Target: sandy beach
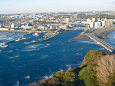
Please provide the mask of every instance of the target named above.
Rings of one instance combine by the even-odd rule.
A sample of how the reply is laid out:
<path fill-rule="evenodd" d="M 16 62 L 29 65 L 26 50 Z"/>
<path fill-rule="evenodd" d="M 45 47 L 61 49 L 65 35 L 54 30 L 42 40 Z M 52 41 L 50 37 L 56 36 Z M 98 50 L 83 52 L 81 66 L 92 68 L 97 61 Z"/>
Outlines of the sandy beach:
<path fill-rule="evenodd" d="M 97 36 L 103 39 L 108 39 L 107 35 L 113 31 L 115 31 L 115 26 L 111 27 L 109 27 L 97 29 L 92 32 L 93 33 L 97 34 Z M 81 34 L 76 37 L 72 39 L 88 39 L 88 38 L 85 34 Z"/>

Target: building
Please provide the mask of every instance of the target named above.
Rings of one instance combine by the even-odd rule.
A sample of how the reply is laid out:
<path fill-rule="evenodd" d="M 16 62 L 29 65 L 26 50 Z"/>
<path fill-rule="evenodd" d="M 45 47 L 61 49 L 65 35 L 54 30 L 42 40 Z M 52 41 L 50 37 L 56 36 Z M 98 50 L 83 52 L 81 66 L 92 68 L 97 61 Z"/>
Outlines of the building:
<path fill-rule="evenodd" d="M 15 28 L 16 26 L 13 22 L 10 26 L 10 28 Z"/>
<path fill-rule="evenodd" d="M 57 25 L 50 25 L 50 29 L 58 29 L 60 27 Z"/>
<path fill-rule="evenodd" d="M 96 29 L 104 27 L 108 27 L 112 26 L 113 21 L 111 20 L 113 19 L 107 19 L 105 18 L 101 19 L 99 18 L 95 19 L 97 18 L 93 18 L 91 19 L 87 19 L 87 25 L 88 23 L 90 28 L 95 28 Z"/>

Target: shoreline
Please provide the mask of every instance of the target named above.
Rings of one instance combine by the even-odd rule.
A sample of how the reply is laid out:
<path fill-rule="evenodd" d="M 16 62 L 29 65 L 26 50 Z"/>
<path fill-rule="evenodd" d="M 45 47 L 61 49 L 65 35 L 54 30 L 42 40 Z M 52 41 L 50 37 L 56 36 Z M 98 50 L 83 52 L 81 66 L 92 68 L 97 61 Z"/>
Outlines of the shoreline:
<path fill-rule="evenodd" d="M 93 33 L 95 33 L 99 38 L 106 39 L 110 39 L 107 37 L 108 35 L 109 34 L 114 31 L 115 31 L 115 26 L 111 27 L 109 27 L 97 29 L 92 32 Z M 72 38 L 75 39 L 89 39 L 89 37 L 85 36 L 87 35 L 82 33 L 76 37 Z"/>
<path fill-rule="evenodd" d="M 0 32 L 4 32 L 17 33 L 28 33 L 33 31 L 28 31 L 16 30 L 0 30 Z"/>

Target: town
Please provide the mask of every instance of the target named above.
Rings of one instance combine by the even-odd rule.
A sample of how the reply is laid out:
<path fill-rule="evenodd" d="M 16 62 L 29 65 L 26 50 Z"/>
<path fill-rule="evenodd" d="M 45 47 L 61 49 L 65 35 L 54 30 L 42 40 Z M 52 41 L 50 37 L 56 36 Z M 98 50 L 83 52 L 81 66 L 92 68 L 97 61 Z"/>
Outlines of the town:
<path fill-rule="evenodd" d="M 69 30 L 86 29 L 86 28 L 75 27 L 75 24 L 81 25 L 85 25 L 88 28 L 94 28 L 96 29 L 104 27 L 108 27 L 112 26 L 115 22 L 115 18 L 114 13 L 108 12 L 101 12 L 103 13 L 99 12 L 77 12 L 73 13 L 44 13 L 28 14 L 14 14 L 0 15 L 0 31 L 9 31 L 13 32 L 14 31 L 29 32 L 33 31 L 31 32 L 38 31 L 47 31 L 58 30 L 62 29 Z"/>

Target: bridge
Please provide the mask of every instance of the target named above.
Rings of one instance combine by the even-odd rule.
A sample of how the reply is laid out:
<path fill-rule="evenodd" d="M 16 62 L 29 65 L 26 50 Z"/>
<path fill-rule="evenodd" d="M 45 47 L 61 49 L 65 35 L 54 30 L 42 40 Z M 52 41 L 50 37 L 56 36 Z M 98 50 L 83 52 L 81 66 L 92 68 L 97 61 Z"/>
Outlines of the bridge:
<path fill-rule="evenodd" d="M 104 48 L 108 51 L 110 52 L 114 52 L 115 51 L 115 47 L 114 47 L 108 43 L 104 41 L 99 38 L 93 33 L 88 33 L 87 36 L 98 44 Z"/>

